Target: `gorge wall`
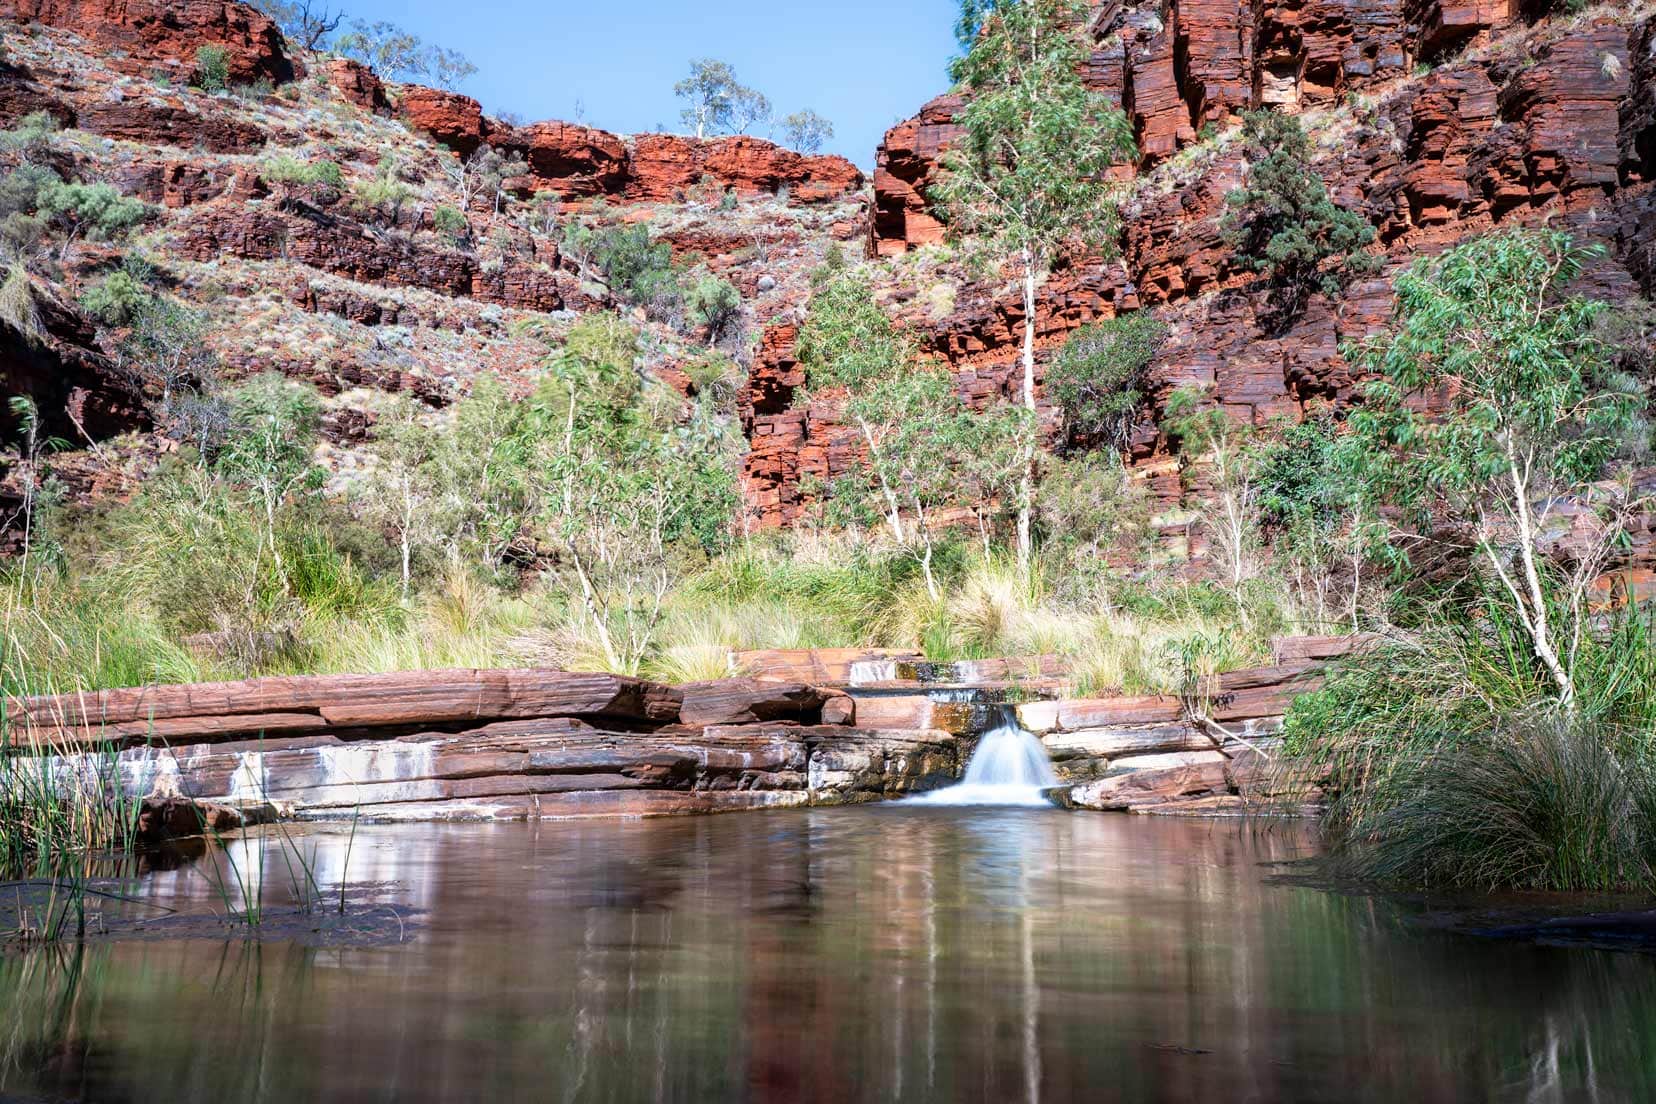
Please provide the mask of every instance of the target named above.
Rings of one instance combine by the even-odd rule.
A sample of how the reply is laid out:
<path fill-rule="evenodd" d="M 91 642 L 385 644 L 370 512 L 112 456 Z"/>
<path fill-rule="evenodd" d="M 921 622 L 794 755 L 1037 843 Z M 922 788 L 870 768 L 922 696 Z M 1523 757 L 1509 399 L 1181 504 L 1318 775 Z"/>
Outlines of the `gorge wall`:
<path fill-rule="evenodd" d="M 1122 167 L 1125 226 L 1114 259 L 1072 258 L 1057 268 L 1040 291 L 1037 322 L 1043 362 L 1076 326 L 1129 311 L 1152 310 L 1168 324 L 1168 339 L 1152 370 L 1149 400 L 1131 434 L 1128 457 L 1165 515 L 1186 504 L 1175 444 L 1158 428 L 1166 398 L 1180 386 L 1198 385 L 1232 416 L 1255 424 L 1301 416 L 1313 402 L 1348 403 L 1356 381 L 1340 353 L 1341 343 L 1366 336 L 1389 317 L 1391 278 L 1416 258 L 1501 225 L 1546 223 L 1609 250 L 1587 279 L 1591 292 L 1619 301 L 1652 294 L 1656 209 L 1652 122 L 1652 18 L 1648 4 L 1600 4 L 1572 16 L 1559 4 L 1507 0 L 1181 0 L 1165 3 L 1096 3 L 1087 81 L 1124 109 L 1137 133 L 1140 160 Z M 944 240 L 944 226 L 928 196 L 956 129 L 960 99 L 945 94 L 888 133 L 877 155 L 868 251 L 897 263 L 889 298 L 955 372 L 961 394 L 976 401 L 1015 395 L 1023 306 L 1014 284 L 974 281 L 934 247 Z M 1286 331 L 1269 324 L 1264 286 L 1235 263 L 1219 232 L 1226 194 L 1243 182 L 1245 167 L 1236 132 L 1239 111 L 1262 107 L 1300 113 L 1318 149 L 1316 166 L 1336 203 L 1360 212 L 1376 229 L 1385 269 L 1333 300 L 1318 296 Z M 860 446 L 829 403 L 796 410 L 792 397 L 804 381 L 792 356 L 792 331 L 768 334 L 751 391 L 750 505 L 765 525 L 791 525 L 807 510 L 801 482 L 832 479 L 853 462 Z M 1163 536 L 1193 554 L 1186 526 L 1176 520 Z M 1042 424 L 1054 433 L 1058 414 L 1042 397 Z M 947 284 L 944 311 L 923 292 Z"/>
<path fill-rule="evenodd" d="M 945 94 L 885 135 L 871 184 L 843 158 L 806 156 L 753 137 L 622 136 L 558 120 L 521 125 L 489 117 L 476 100 L 449 91 L 387 82 L 357 62 L 296 51 L 258 11 L 229 0 L 1 0 L 0 127 L 44 111 L 68 129 L 56 167 L 155 204 L 146 246 L 172 292 L 213 317 L 210 341 L 233 379 L 272 370 L 314 383 L 328 400 L 329 465 L 347 475 L 374 428 L 374 393 L 404 393 L 439 411 L 486 373 L 526 389 L 545 355 L 525 324 L 620 305 L 551 228 L 474 203 L 467 235 L 440 233 L 436 213 L 454 200 L 455 158 L 489 145 L 528 168 L 508 186 L 518 197 L 555 194 L 559 216 L 602 199 L 618 223 L 649 220 L 656 238 L 739 287 L 754 340 L 738 411 L 748 445 L 741 476 L 752 525 L 793 526 L 809 512 L 804 486 L 847 472 L 863 448 L 830 395 L 805 405 L 794 345 L 818 265 L 841 245 L 880 257 L 881 298 L 953 372 L 960 392 L 977 405 L 1015 394 L 1022 302 L 1011 283 L 969 273 L 942 244 L 945 229 L 929 199 L 962 102 Z M 1036 319 L 1042 364 L 1076 327 L 1128 311 L 1154 311 L 1168 331 L 1125 451 L 1161 519 L 1164 548 L 1181 558 L 1203 555 L 1188 474 L 1160 423 L 1169 394 L 1195 384 L 1234 417 L 1257 424 L 1351 401 L 1356 382 L 1339 349 L 1387 320 L 1394 274 L 1418 257 L 1499 225 L 1547 223 L 1608 247 L 1587 281 L 1591 291 L 1624 301 L 1656 291 L 1656 20 L 1649 0 L 1586 5 L 1521 0 L 1106 0 L 1094 5 L 1087 79 L 1132 119 L 1141 155 L 1119 168 L 1126 219 L 1114 257 L 1068 257 L 1041 286 Z M 1333 198 L 1374 225 L 1384 270 L 1333 299 L 1317 296 L 1287 329 L 1270 324 L 1266 288 L 1235 263 L 1218 230 L 1226 196 L 1245 176 L 1237 115 L 1265 105 L 1302 115 Z M 157 451 L 141 402 L 75 297 L 121 259 L 114 249 L 85 242 L 66 252 L 54 281 L 33 275 L 41 326 L 27 335 L 0 319 L 0 390 L 37 398 L 45 431 L 81 447 L 131 433 L 133 463 L 77 452 L 54 461 L 71 497 L 129 493 Z M 694 344 L 655 326 L 646 371 L 682 390 Z M 201 44 L 224 48 L 239 89 L 214 96 L 186 86 Z M 337 161 L 345 187 L 281 181 L 270 167 L 283 159 Z M 395 202 L 364 202 L 371 182 L 397 192 Z M 1042 395 L 1042 424 L 1052 434 L 1059 418 Z M 0 475 L 0 512 L 16 490 Z"/>

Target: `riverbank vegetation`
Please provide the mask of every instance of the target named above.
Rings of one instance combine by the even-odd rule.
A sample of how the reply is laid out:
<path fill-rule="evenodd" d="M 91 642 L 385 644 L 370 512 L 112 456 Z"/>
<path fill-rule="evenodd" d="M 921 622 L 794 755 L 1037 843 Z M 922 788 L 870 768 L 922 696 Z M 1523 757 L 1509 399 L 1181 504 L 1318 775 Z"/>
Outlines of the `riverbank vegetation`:
<path fill-rule="evenodd" d="M 1337 855 L 1361 876 L 1395 884 L 1593 890 L 1656 886 L 1656 621 L 1608 573 L 1636 523 L 1652 510 L 1644 381 L 1625 372 L 1609 334 L 1607 305 L 1575 293 L 1573 283 L 1595 256 L 1556 232 L 1494 234 L 1422 263 L 1397 280 L 1398 316 L 1391 329 L 1350 352 L 1372 378 L 1334 451 L 1371 559 L 1386 566 L 1399 591 L 1388 641 L 1344 665 L 1324 690 L 1299 700 L 1288 718 L 1289 746 L 1308 777 L 1323 781 L 1332 797 L 1328 824 Z"/>

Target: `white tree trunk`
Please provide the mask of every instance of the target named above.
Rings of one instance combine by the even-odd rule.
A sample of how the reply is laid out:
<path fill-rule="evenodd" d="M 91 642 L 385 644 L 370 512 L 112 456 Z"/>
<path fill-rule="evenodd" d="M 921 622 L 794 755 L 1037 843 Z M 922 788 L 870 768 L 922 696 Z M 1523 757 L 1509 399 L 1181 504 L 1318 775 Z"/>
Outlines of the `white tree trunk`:
<path fill-rule="evenodd" d="M 1036 287 L 1036 259 L 1032 252 L 1025 250 L 1023 256 L 1024 269 L 1023 286 L 1025 318 L 1022 354 L 1023 378 L 1022 396 L 1024 405 L 1033 417 L 1037 412 L 1035 389 Z M 1023 470 L 1020 481 L 1017 525 L 1018 561 L 1021 570 L 1027 574 L 1032 560 L 1032 518 L 1034 505 L 1036 464 L 1038 448 L 1038 429 L 1032 417 Z"/>

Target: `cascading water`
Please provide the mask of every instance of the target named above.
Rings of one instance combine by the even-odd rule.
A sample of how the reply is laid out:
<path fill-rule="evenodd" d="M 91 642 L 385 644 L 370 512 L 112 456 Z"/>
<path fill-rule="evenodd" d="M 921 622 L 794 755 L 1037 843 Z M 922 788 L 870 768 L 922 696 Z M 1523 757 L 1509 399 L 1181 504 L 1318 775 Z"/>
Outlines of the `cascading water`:
<path fill-rule="evenodd" d="M 1059 784 L 1045 749 L 1039 740 L 1020 726 L 1012 707 L 1003 705 L 998 723 L 980 739 L 962 782 L 952 787 L 908 799 L 915 804 L 951 805 L 1050 806 L 1043 790 Z"/>

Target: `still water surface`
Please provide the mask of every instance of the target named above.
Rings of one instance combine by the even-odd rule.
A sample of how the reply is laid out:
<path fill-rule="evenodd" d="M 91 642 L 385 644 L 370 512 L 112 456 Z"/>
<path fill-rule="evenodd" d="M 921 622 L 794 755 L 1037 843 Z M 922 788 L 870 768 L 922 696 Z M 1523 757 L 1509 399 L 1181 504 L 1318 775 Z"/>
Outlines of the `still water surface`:
<path fill-rule="evenodd" d="M 632 823 L 362 828 L 347 870 L 356 910 L 376 901 L 389 932 L 382 946 L 312 937 L 279 941 L 158 937 L 91 944 L 77 952 L 0 956 L 0 1099 L 118 1101 L 1130 1101 L 1656 1101 L 1656 957 L 1498 942 L 1422 929 L 1385 900 L 1333 894 L 1282 879 L 1281 863 L 1307 853 L 1302 835 L 1252 833 L 1229 824 L 1042 811 L 873 807 Z M 207 912 L 220 903 L 210 875 L 225 856 L 145 879 L 139 891 L 168 907 Z M 323 884 L 338 881 L 348 835 L 334 829 L 307 836 Z M 265 897 L 280 905 L 291 882 L 268 841 Z"/>

